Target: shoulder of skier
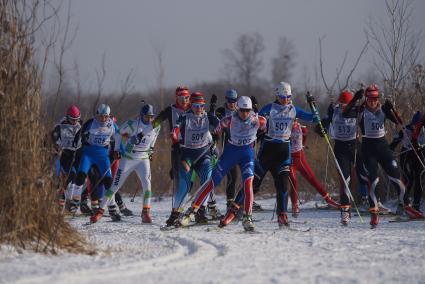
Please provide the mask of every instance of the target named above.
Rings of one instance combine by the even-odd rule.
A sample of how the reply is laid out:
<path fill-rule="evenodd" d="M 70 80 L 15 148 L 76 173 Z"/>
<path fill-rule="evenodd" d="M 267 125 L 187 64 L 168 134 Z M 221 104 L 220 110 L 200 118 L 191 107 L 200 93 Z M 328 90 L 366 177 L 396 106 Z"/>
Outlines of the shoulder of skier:
<path fill-rule="evenodd" d="M 272 103 L 269 103 L 262 107 L 258 113 L 259 115 L 264 117 L 268 117 L 270 113 L 272 105 Z"/>
<path fill-rule="evenodd" d="M 230 128 L 230 127 L 232 116 L 227 116 L 220 120 L 217 126 L 214 131 L 214 134 L 221 135 L 224 129 Z"/>

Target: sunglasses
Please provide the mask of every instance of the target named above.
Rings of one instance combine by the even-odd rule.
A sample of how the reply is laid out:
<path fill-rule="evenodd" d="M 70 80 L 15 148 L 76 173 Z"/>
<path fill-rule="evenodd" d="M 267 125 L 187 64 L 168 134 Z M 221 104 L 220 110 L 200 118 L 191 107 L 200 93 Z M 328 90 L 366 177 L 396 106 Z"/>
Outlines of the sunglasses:
<path fill-rule="evenodd" d="M 198 108 L 202 108 L 206 105 L 204 104 L 192 103 L 192 105 L 191 103 L 192 107 Z"/>
<path fill-rule="evenodd" d="M 243 113 L 247 113 L 251 111 L 251 109 L 239 109 L 239 111 Z"/>
<path fill-rule="evenodd" d="M 277 96 L 281 99 L 291 99 L 291 96 Z"/>
<path fill-rule="evenodd" d="M 238 100 L 232 99 L 227 99 L 227 103 L 236 103 L 237 101 Z"/>

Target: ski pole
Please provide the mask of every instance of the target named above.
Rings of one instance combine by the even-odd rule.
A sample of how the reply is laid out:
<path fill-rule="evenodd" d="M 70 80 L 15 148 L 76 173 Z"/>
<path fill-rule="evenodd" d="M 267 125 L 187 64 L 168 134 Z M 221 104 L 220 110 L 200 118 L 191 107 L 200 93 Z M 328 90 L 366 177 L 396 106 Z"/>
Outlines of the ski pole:
<path fill-rule="evenodd" d="M 130 201 L 130 202 L 134 202 L 135 198 L 136 195 L 139 189 L 137 186 L 132 197 Z"/>
<path fill-rule="evenodd" d="M 62 187 L 63 192 L 65 192 L 66 188 L 64 187 L 67 186 L 67 181 L 69 177 L 75 162 L 76 154 L 76 152 L 78 149 L 74 151 L 72 160 L 70 166 L 70 167 L 64 179 Z M 64 213 L 66 204 L 66 199 L 65 197 L 65 202 L 63 206 L 62 205 L 61 213 Z M 71 195 L 73 194 L 72 192 Z"/>
<path fill-rule="evenodd" d="M 307 91 L 307 101 L 312 111 L 316 117 L 317 117 L 319 126 L 322 134 L 326 141 L 334 159 L 338 172 L 342 178 L 345 188 L 347 191 L 349 197 L 352 201 L 354 205 L 356 211 L 360 219 L 360 223 L 364 223 L 364 221 L 360 214 L 354 199 L 347 183 L 347 180 L 345 179 L 337 159 L 334 152 L 328 136 L 321 122 L 320 116 L 312 96 L 309 91 L 308 93 Z"/>

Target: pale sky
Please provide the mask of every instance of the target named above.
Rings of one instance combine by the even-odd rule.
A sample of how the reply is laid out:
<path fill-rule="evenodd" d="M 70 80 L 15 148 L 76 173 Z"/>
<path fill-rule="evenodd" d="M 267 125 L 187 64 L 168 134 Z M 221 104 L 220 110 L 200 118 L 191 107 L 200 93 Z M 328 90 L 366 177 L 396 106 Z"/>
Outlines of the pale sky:
<path fill-rule="evenodd" d="M 346 65 L 346 72 L 350 69 L 365 42 L 364 31 L 368 17 L 384 17 L 384 0 L 358 0 L 353 1 L 341 0 L 269 0 L 265 1 L 243 0 L 173 0 L 168 1 L 162 0 L 72 0 L 72 22 L 79 27 L 77 36 L 71 48 L 66 55 L 66 64 L 71 65 L 76 61 L 79 65 L 84 89 L 94 91 L 96 87 L 96 69 L 100 69 L 101 56 L 105 52 L 107 73 L 104 91 L 110 92 L 119 89 L 120 82 L 133 67 L 135 71 L 135 88 L 141 91 L 154 88 L 156 84 L 155 66 L 153 45 L 161 45 L 164 53 L 165 81 L 167 86 L 173 87 L 179 84 L 189 85 L 196 82 L 212 81 L 222 77 L 221 73 L 224 63 L 221 51 L 226 48 L 232 48 L 239 35 L 248 32 L 258 32 L 264 37 L 266 49 L 263 55 L 265 66 L 262 75 L 270 79 L 270 60 L 274 55 L 279 37 L 284 36 L 293 40 L 298 54 L 292 84 L 303 84 L 306 69 L 314 82 L 314 66 L 318 64 L 319 57 L 318 40 L 320 36 L 327 35 L 323 45 L 326 71 L 329 77 L 334 76 L 336 68 L 343 58 L 345 51 L 349 51 L 349 59 Z M 415 1 L 414 25 L 422 29 L 425 25 L 425 1 Z M 354 77 L 358 77 L 360 72 L 365 72 L 371 65 L 372 51 L 370 48 L 366 57 L 364 57 Z"/>

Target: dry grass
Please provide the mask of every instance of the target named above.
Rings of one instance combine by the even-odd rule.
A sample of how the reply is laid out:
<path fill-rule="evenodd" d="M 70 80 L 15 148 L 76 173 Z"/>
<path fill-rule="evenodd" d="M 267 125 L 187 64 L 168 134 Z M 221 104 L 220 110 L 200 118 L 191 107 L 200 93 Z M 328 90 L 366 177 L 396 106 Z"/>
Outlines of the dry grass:
<path fill-rule="evenodd" d="M 6 243 L 27 249 L 32 249 L 38 252 L 56 253 L 61 249 L 76 252 L 88 252 L 84 238 L 77 233 L 65 220 L 55 202 L 55 188 L 53 184 L 49 147 L 45 141 L 45 130 L 40 120 L 41 114 L 41 77 L 33 60 L 33 50 L 29 38 L 28 29 L 18 23 L 19 16 L 14 2 L 2 1 L 0 5 L 0 93 L 0 161 L 0 169 L 2 185 L 0 192 L 0 243 Z"/>

